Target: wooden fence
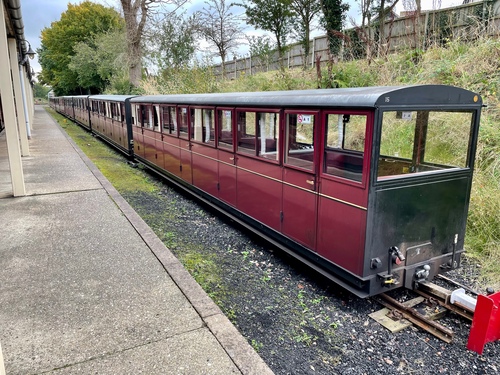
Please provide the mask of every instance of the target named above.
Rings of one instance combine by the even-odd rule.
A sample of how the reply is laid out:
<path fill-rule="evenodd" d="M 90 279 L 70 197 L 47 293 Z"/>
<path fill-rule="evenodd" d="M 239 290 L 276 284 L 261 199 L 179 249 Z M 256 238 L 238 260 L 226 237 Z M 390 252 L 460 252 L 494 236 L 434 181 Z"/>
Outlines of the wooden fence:
<path fill-rule="evenodd" d="M 464 38 L 468 39 L 477 38 L 479 34 L 494 37 L 500 37 L 500 0 L 486 0 L 448 8 L 422 12 L 420 16 L 407 12 L 404 16 L 384 22 L 384 34 L 386 38 L 382 46 L 373 44 L 371 50 L 386 53 L 390 53 L 406 48 L 415 48 L 425 50 L 429 45 L 442 44 L 448 39 Z M 310 52 L 308 56 L 304 55 L 303 48 L 299 43 L 290 45 L 281 63 L 284 67 L 295 68 L 306 66 L 313 67 L 317 58 L 322 64 L 329 60 L 327 36 L 323 35 L 315 38 L 310 43 Z M 225 76 L 229 79 L 237 78 L 242 74 L 252 74 L 259 72 L 279 69 L 280 63 L 277 52 L 266 61 L 252 56 L 225 62 Z M 343 49 L 339 60 L 366 56 L 367 39 L 368 29 L 354 28 L 345 31 L 346 37 L 343 44 Z M 222 75 L 222 64 L 214 65 L 215 75 Z M 373 27 L 370 34 L 377 32 Z"/>

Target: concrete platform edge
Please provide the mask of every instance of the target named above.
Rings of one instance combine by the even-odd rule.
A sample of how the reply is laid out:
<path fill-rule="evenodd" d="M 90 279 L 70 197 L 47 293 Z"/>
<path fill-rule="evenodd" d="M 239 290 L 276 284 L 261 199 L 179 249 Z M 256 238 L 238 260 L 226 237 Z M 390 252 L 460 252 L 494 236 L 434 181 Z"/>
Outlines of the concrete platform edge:
<path fill-rule="evenodd" d="M 92 162 L 52 117 L 51 117 L 72 146 L 120 210 L 135 229 L 172 279 L 199 314 L 203 321 L 233 362 L 244 375 L 272 375 L 272 371 L 235 327 L 187 271 L 180 262 L 156 235 Z"/>

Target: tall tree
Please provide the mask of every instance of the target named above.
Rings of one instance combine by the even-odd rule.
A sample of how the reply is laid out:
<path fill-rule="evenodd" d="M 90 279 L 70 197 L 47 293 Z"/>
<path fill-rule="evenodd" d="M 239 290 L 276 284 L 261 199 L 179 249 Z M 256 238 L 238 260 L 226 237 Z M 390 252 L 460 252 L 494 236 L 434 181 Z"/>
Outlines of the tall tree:
<path fill-rule="evenodd" d="M 217 52 L 222 61 L 223 76 L 225 73 L 225 63 L 227 55 L 238 47 L 239 42 L 243 36 L 243 28 L 240 20 L 238 16 L 231 12 L 231 8 L 234 8 L 235 4 L 229 4 L 224 0 L 209 0 L 204 3 L 209 7 L 202 9 L 200 16 L 200 32 L 207 41 L 217 49 Z"/>
<path fill-rule="evenodd" d="M 372 58 L 373 35 L 372 24 L 372 4 L 375 0 L 359 0 L 360 10 L 362 18 L 361 26 L 356 28 L 359 37 L 363 42 L 365 46 L 365 51 L 366 57 L 370 65 Z"/>
<path fill-rule="evenodd" d="M 276 46 L 271 39 L 271 38 L 266 35 L 264 36 L 248 36 L 249 45 L 249 49 L 252 60 L 256 61 L 258 68 L 262 69 L 266 66 L 266 71 L 268 70 L 274 54 L 276 49 Z"/>
<path fill-rule="evenodd" d="M 244 4 L 235 4 L 245 8 L 246 17 L 248 23 L 256 27 L 270 32 L 274 35 L 280 60 L 280 64 L 282 64 L 287 38 L 291 31 L 293 18 L 293 13 L 290 7 L 291 0 L 250 0 Z"/>
<path fill-rule="evenodd" d="M 116 78 L 128 77 L 128 71 L 125 71 L 123 64 L 125 57 L 126 46 L 124 30 L 115 30 L 98 35 L 90 42 L 80 42 L 74 46 L 75 55 L 72 56 L 69 68 L 76 72 L 78 76 L 78 82 L 80 86 L 91 91 L 96 87 L 98 92 L 103 92 Z M 125 94 L 126 92 L 120 93 Z"/>
<path fill-rule="evenodd" d="M 146 25 L 147 19 L 152 17 L 160 5 L 173 5 L 175 9 L 173 13 L 188 0 L 120 0 L 125 20 L 127 40 L 127 51 L 130 82 L 136 87 L 138 87 L 142 76 L 142 66 L 143 50 L 142 41 Z"/>
<path fill-rule="evenodd" d="M 345 3 L 342 3 L 342 0 L 321 0 L 321 5 L 323 16 L 321 22 L 327 33 L 329 47 L 329 51 L 332 56 L 338 56 L 342 45 L 342 35 L 343 25 L 346 18 L 346 14 L 349 9 L 349 5 Z"/>
<path fill-rule="evenodd" d="M 35 82 L 33 88 L 33 93 L 35 98 L 38 98 L 47 99 L 49 93 L 51 89 L 50 87 L 43 85 L 37 82 Z"/>
<path fill-rule="evenodd" d="M 422 38 L 421 31 L 422 33 L 420 18 L 422 9 L 421 8 L 421 0 L 403 0 L 403 6 L 406 13 L 408 15 L 411 17 L 414 34 L 414 48 L 418 50 L 422 48 L 423 44 L 421 38 Z"/>
<path fill-rule="evenodd" d="M 68 4 L 68 8 L 61 16 L 60 20 L 53 22 L 51 26 L 43 29 L 41 35 L 41 47 L 37 50 L 42 71 L 39 76 L 40 82 L 52 86 L 57 96 L 61 95 L 88 92 L 79 84 L 78 73 L 68 67 L 75 52 L 74 47 L 80 42 L 92 43 L 95 36 L 108 31 L 123 28 L 123 20 L 115 10 L 89 1 L 85 1 L 77 5 Z"/>
<path fill-rule="evenodd" d="M 198 21 L 195 14 L 187 18 L 182 14 L 179 15 L 173 14 L 172 15 L 158 17 L 155 21 L 152 30 L 147 36 L 147 44 L 146 42 L 147 55 L 150 61 L 161 70 L 170 69 L 175 69 L 188 64 L 192 59 L 196 50 L 196 33 L 198 29 Z"/>
<path fill-rule="evenodd" d="M 309 55 L 310 49 L 310 35 L 313 19 L 321 12 L 321 7 L 320 0 L 291 0 L 291 8 L 295 13 L 297 28 L 298 30 L 299 40 L 303 48 L 305 57 L 304 60 L 304 67 L 307 66 L 307 59 Z"/>
<path fill-rule="evenodd" d="M 378 14 L 376 22 L 378 27 L 378 56 L 385 55 L 387 52 L 387 45 L 386 41 L 390 39 L 390 35 L 388 36 L 385 35 L 385 25 L 386 21 L 393 20 L 393 10 L 400 0 L 378 0 L 378 4 L 373 4 L 373 11 Z"/>

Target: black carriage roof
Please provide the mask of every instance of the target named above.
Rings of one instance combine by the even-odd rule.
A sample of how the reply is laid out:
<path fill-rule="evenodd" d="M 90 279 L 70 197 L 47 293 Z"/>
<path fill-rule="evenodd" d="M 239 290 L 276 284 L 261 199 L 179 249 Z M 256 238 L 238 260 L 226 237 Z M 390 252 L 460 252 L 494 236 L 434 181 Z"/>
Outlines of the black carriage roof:
<path fill-rule="evenodd" d="M 124 102 L 128 99 L 133 98 L 137 95 L 92 95 L 88 97 L 90 100 L 94 100 L 113 101 Z"/>
<path fill-rule="evenodd" d="M 290 106 L 311 107 L 336 106 L 336 107 L 375 108 L 385 106 L 406 106 L 417 105 L 421 106 L 428 105 L 432 106 L 461 105 L 472 105 L 477 106 L 482 104 L 480 96 L 473 92 L 452 86 L 438 85 L 416 85 L 414 86 L 387 86 L 356 88 L 326 89 L 259 92 L 220 93 L 210 94 L 186 94 L 139 96 L 133 98 L 129 101 L 135 103 L 175 104 L 198 105 L 262 107 L 286 107 Z"/>

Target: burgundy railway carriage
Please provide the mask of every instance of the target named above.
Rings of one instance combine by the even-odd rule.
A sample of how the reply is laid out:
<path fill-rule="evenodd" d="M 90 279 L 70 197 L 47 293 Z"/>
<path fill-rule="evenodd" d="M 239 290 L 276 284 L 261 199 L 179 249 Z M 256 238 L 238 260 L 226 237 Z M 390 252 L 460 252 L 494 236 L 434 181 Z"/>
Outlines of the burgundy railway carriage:
<path fill-rule="evenodd" d="M 74 114 L 73 103 L 73 96 L 63 96 L 62 99 L 62 103 L 58 104 L 62 106 L 62 110 L 64 115 L 69 118 L 73 120 L 75 118 Z"/>
<path fill-rule="evenodd" d="M 130 98 L 135 157 L 177 184 L 189 189 L 205 201 L 215 206 L 355 294 L 364 297 L 399 287 L 413 288 L 416 282 L 424 281 L 458 265 L 462 253 L 482 100 L 477 94 L 460 88 L 434 85 L 403 87 L 380 87 L 276 92 L 146 96 Z"/>
<path fill-rule="evenodd" d="M 83 95 L 79 96 L 72 96 L 73 102 L 73 120 L 75 121 L 88 130 L 91 130 L 90 114 L 89 109 L 89 104 L 88 95 Z"/>
<path fill-rule="evenodd" d="M 54 97 L 50 99 L 50 101 L 51 107 L 58 112 L 62 114 L 65 114 L 64 106 L 65 100 L 64 102 L 64 97 Z"/>
<path fill-rule="evenodd" d="M 128 95 L 94 95 L 88 97 L 90 121 L 92 132 L 98 135 L 107 142 L 110 143 L 128 156 L 132 156 L 133 152 L 133 143 L 131 123 L 131 119 L 126 117 L 130 115 L 130 105 L 129 100 L 134 96 Z"/>
<path fill-rule="evenodd" d="M 56 108 L 56 103 L 58 99 L 57 97 L 49 97 L 49 107 L 55 110 Z"/>

